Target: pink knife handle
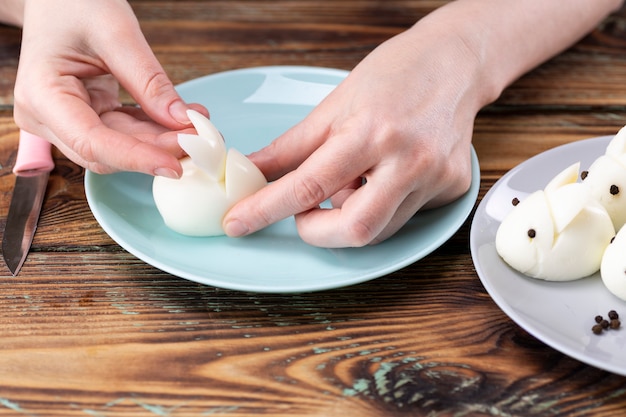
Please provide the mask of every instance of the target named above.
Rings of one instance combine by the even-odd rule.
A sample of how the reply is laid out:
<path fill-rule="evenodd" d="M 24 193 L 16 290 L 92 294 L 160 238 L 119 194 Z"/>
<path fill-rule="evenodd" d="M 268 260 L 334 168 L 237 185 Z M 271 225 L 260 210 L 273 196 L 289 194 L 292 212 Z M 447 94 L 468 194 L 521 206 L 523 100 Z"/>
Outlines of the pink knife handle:
<path fill-rule="evenodd" d="M 54 164 L 51 153 L 51 144 L 46 140 L 42 138 L 21 130 L 20 135 L 18 151 L 15 165 L 13 171 L 15 173 L 33 170 L 44 171 L 52 171 Z"/>

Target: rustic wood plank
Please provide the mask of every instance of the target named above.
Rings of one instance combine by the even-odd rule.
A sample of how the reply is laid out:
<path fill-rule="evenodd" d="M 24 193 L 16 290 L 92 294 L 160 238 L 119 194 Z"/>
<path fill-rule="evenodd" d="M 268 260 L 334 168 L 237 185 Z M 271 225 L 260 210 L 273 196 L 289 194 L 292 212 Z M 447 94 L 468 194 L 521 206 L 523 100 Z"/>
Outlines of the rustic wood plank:
<path fill-rule="evenodd" d="M 488 108 L 477 117 L 473 140 L 481 165 L 481 171 L 500 175 L 529 158 L 546 150 L 575 141 L 600 136 L 613 135 L 626 124 L 626 112 L 613 109 L 579 109 L 575 108 L 571 111 L 556 109 L 540 109 Z"/>
<path fill-rule="evenodd" d="M 142 27 L 157 56 L 174 82 L 179 83 L 211 73 L 237 68 L 260 65 L 312 65 L 350 69 L 377 45 L 410 25 L 431 10 L 442 5 L 445 1 L 425 1 L 361 2 L 357 8 L 352 1 L 333 2 L 333 8 L 319 7 L 318 2 L 308 1 L 299 2 L 289 1 L 279 2 L 251 1 L 234 4 L 230 2 L 178 2 L 174 4 L 155 1 L 131 2 L 142 23 Z M 622 51 L 626 48 L 626 38 L 624 34 L 626 11 L 622 10 L 611 17 L 593 33 L 568 51 L 520 79 L 504 93 L 498 102 L 503 105 L 520 104 L 550 106 L 576 105 L 583 106 L 624 105 L 626 74 L 622 69 L 626 65 Z M 1 26 L 0 40 L 5 59 L 0 62 L 0 100 L 5 104 L 10 104 L 19 48 L 19 31 Z M 125 101 L 132 100 L 125 94 Z"/>
<path fill-rule="evenodd" d="M 69 268 L 60 260 L 52 265 L 39 253 L 30 260 L 48 269 L 46 274 L 30 274 L 28 269 L 11 284 L 11 296 L 1 299 L 0 320 L 11 319 L 3 331 L 0 369 L 10 369 L 11 398 L 29 413 L 38 414 L 38 403 L 63 405 L 54 398 L 59 391 L 70 397 L 80 410 L 91 409 L 107 415 L 141 415 L 143 405 L 165 410 L 180 407 L 186 415 L 229 408 L 233 415 L 274 414 L 287 410 L 290 415 L 314 415 L 338 407 L 357 407 L 363 415 L 394 415 L 407 407 L 428 413 L 442 409 L 459 412 L 470 409 L 529 416 L 607 404 L 607 415 L 615 409 L 611 391 L 625 388 L 625 379 L 584 366 L 544 346 L 509 321 L 486 296 L 464 256 L 452 263 L 449 255 L 459 253 L 453 241 L 432 255 L 426 269 L 418 264 L 384 278 L 350 288 L 314 294 L 271 296 L 220 290 L 141 270 L 148 268 L 127 255 L 117 256 L 143 278 L 130 278 L 126 273 L 94 279 L 80 275 L 81 268 Z M 109 265 L 106 252 L 85 256 L 88 265 Z M 24 387 L 55 384 L 54 392 L 39 390 L 36 398 Z M 538 402 L 524 399 L 536 392 L 542 392 Z M 52 281 L 57 287 L 52 293 L 46 286 Z M 450 386 L 464 387 L 451 395 Z M 35 359 L 38 373 L 29 372 Z M 110 377 L 118 381 L 114 388 L 108 384 Z M 72 410 L 61 407 L 58 415 Z"/>

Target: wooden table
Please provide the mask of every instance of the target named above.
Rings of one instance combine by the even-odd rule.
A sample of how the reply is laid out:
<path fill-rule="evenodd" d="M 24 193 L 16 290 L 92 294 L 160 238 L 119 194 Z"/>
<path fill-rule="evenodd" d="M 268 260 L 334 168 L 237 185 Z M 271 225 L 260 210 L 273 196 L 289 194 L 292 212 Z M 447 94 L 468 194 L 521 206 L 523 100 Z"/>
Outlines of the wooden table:
<path fill-rule="evenodd" d="M 447 243 L 423 260 L 390 275 L 348 288 L 301 295 L 266 295 L 213 288 L 165 274 L 125 252 L 102 231 L 84 200 L 83 170 L 56 153 L 57 168 L 53 172 L 37 235 L 25 266 L 15 279 L 2 265 L 0 280 L 0 415 L 33 416 L 300 416 L 613 416 L 626 409 L 626 379 L 571 359 L 534 338 L 501 312 L 484 289 L 473 267 L 468 245 L 470 219 Z M 376 1 L 336 0 L 327 4 L 309 0 L 136 1 L 130 1 L 156 54 L 175 83 L 219 71 L 250 66 L 289 64 L 351 68 L 381 41 L 402 30 L 445 1 Z M 482 164 L 481 197 L 505 171 L 535 154 L 558 145 L 590 137 L 615 133 L 626 121 L 626 9 L 614 15 L 570 50 L 519 80 L 495 104 L 482 111 L 476 122 L 474 144 Z M 3 229 L 14 179 L 11 173 L 19 132 L 12 120 L 12 90 L 19 49 L 20 31 L 0 26 L 0 225 Z"/>

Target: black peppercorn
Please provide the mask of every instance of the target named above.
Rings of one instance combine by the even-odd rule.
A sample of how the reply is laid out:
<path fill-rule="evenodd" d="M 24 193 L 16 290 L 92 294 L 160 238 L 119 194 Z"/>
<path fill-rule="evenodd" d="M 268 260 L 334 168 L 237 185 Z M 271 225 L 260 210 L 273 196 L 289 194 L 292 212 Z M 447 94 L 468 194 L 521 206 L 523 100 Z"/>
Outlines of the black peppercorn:
<path fill-rule="evenodd" d="M 610 190 L 610 194 L 613 195 L 617 195 L 619 192 L 619 187 L 616 185 L 611 185 Z"/>
<path fill-rule="evenodd" d="M 588 171 L 585 170 L 581 172 L 581 179 L 584 180 L 585 180 L 588 175 Z"/>
<path fill-rule="evenodd" d="M 601 334 L 605 330 L 615 330 L 620 328 L 621 324 L 618 313 L 614 310 L 609 310 L 608 315 L 610 321 L 605 319 L 600 315 L 596 315 L 593 320 L 597 323 L 592 327 L 592 332 L 597 335 Z"/>
<path fill-rule="evenodd" d="M 521 201 L 517 198 L 513 198 L 511 203 L 512 203 L 513 206 L 517 206 L 520 202 Z"/>
<path fill-rule="evenodd" d="M 533 229 L 529 229 L 527 233 L 529 238 L 531 238 L 531 239 L 536 237 L 536 231 Z"/>

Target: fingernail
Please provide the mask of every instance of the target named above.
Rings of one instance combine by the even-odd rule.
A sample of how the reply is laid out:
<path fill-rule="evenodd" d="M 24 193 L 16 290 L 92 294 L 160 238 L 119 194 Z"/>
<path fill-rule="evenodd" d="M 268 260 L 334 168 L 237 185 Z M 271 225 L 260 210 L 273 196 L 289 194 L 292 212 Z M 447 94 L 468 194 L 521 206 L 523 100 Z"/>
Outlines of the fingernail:
<path fill-rule="evenodd" d="M 227 235 L 233 237 L 239 237 L 248 234 L 249 229 L 244 223 L 240 221 L 235 219 L 236 220 L 231 220 L 227 222 L 224 226 L 224 230 Z"/>
<path fill-rule="evenodd" d="M 154 170 L 154 175 L 168 178 L 173 179 L 179 179 L 180 177 L 178 173 L 172 169 L 170 168 L 158 168 Z"/>
<path fill-rule="evenodd" d="M 188 125 L 191 123 L 189 118 L 187 115 L 187 110 L 188 108 L 182 101 L 178 100 L 172 103 L 169 108 L 169 112 L 172 117 L 179 123 L 184 125 Z"/>

